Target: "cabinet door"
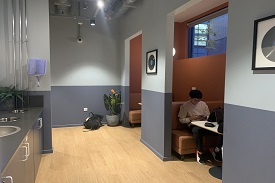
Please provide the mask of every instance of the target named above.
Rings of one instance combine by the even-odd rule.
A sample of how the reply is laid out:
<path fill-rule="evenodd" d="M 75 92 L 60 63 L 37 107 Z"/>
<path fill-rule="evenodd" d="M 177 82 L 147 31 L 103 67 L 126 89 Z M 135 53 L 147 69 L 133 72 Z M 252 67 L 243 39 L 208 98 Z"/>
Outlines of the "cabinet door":
<path fill-rule="evenodd" d="M 33 128 L 34 134 L 34 171 L 35 179 L 37 174 L 41 159 L 42 155 L 42 118 L 38 118 Z"/>
<path fill-rule="evenodd" d="M 35 181 L 36 176 L 40 163 L 42 155 L 42 130 L 41 132 L 42 124 L 42 118 L 38 118 L 35 123 L 33 127 L 28 133 L 9 163 L 5 169 L 2 175 L 3 183 L 9 183 L 13 181 L 13 183 L 34 183 Z"/>
<path fill-rule="evenodd" d="M 12 159 L 7 166 L 2 175 L 3 182 L 6 183 L 10 183 L 11 181 L 10 179 L 12 178 L 13 179 L 13 183 L 26 183 L 25 180 L 25 174 L 24 165 L 27 158 L 26 154 L 27 152 L 27 147 L 22 144 L 20 146 L 14 155 Z"/>
<path fill-rule="evenodd" d="M 34 141 L 33 134 L 33 130 L 31 129 L 26 136 L 24 141 L 22 145 L 27 147 L 27 154 L 25 164 L 25 182 L 28 183 L 34 183 L 34 161 L 33 144 L 33 139 Z"/>

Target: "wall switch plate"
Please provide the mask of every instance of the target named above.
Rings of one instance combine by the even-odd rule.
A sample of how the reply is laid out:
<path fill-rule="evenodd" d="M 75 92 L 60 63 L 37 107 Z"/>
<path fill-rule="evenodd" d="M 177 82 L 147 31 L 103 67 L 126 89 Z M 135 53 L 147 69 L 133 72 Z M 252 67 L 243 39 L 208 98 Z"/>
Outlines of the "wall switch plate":
<path fill-rule="evenodd" d="M 88 108 L 84 108 L 84 112 L 87 112 L 88 110 Z"/>
<path fill-rule="evenodd" d="M 192 90 L 196 90 L 196 87 L 192 87 Z"/>

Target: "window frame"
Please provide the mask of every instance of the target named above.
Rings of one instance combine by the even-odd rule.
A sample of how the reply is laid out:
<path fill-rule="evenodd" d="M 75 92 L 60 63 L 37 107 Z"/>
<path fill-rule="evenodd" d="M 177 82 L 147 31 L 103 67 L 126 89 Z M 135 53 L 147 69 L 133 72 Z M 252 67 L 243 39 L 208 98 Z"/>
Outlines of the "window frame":
<path fill-rule="evenodd" d="M 207 15 L 190 22 L 187 23 L 188 29 L 188 42 L 187 53 L 188 58 L 195 58 L 200 57 L 202 56 L 193 57 L 193 53 L 195 45 L 194 44 L 194 39 L 195 30 L 195 26 L 206 22 L 216 18 L 222 16 L 226 14 L 228 14 L 228 6 L 217 11 L 211 13 Z M 206 42 L 209 38 L 209 34 L 208 33 L 206 35 L 207 37 Z M 207 42 L 206 45 L 205 47 L 207 47 Z M 205 55 L 203 56 L 207 56 L 209 55 Z M 196 54 L 199 55 L 199 53 Z M 201 47 L 203 47 L 202 45 Z M 208 28 L 209 30 L 209 27 Z"/>

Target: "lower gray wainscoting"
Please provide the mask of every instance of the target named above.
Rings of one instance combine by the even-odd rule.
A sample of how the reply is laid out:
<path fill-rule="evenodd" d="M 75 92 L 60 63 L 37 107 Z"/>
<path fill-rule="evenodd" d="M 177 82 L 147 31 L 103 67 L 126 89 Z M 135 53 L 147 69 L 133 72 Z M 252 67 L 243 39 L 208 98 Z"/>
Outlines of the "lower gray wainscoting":
<path fill-rule="evenodd" d="M 161 159 L 165 161 L 171 159 L 171 138 L 172 104 L 172 93 L 163 93 L 152 91 L 142 90 L 142 120 L 141 141 L 150 149 Z"/>
<path fill-rule="evenodd" d="M 52 86 L 51 90 L 52 104 L 52 127 L 62 127 L 77 126 L 82 125 L 86 118 L 89 117 L 89 112 L 92 112 L 96 114 L 101 114 L 105 116 L 107 113 L 107 112 L 104 106 L 103 94 L 107 94 L 111 93 L 111 88 L 117 91 L 121 91 L 121 86 Z M 88 112 L 83 111 L 84 108 L 88 108 Z M 103 121 L 106 121 L 105 117 L 104 117 Z"/>
<path fill-rule="evenodd" d="M 224 152 L 222 172 L 222 177 L 223 183 L 258 183 L 260 182 L 271 183 L 275 182 L 274 170 L 275 156 L 274 149 L 275 151 L 275 145 L 274 141 L 275 137 L 275 112 L 229 104 L 225 104 L 224 138 Z"/>

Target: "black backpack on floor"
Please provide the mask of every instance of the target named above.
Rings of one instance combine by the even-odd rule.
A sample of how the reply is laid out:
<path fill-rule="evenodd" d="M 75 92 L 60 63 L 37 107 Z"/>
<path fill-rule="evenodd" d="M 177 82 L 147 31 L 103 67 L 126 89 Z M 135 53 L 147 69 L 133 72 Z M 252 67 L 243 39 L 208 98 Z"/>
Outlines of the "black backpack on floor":
<path fill-rule="evenodd" d="M 101 122 L 103 119 L 103 115 L 95 114 L 94 114 L 91 112 L 90 111 L 89 116 L 83 124 L 86 129 L 96 130 L 100 128 L 102 126 L 103 126 Z"/>

